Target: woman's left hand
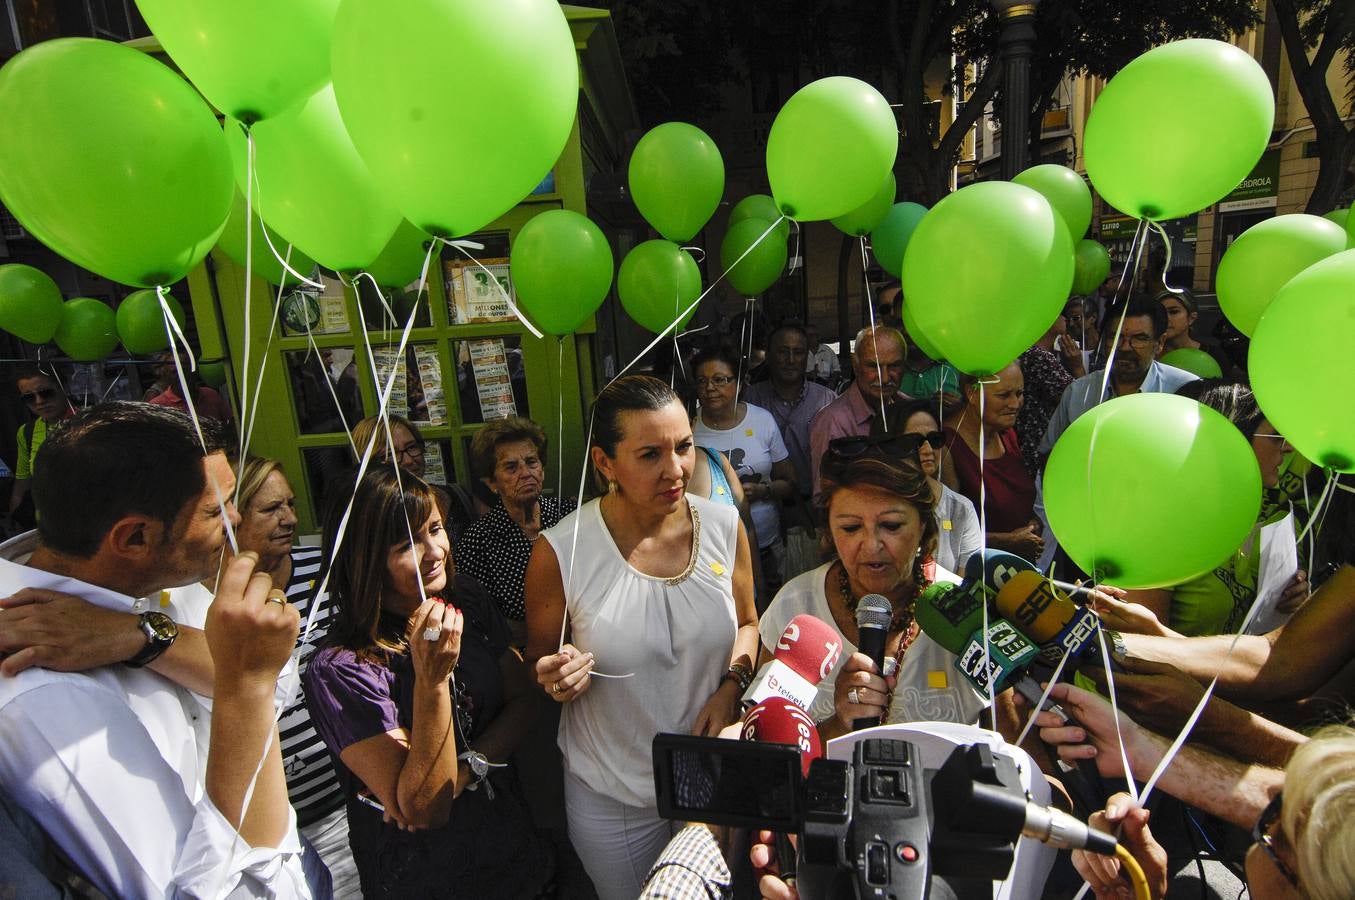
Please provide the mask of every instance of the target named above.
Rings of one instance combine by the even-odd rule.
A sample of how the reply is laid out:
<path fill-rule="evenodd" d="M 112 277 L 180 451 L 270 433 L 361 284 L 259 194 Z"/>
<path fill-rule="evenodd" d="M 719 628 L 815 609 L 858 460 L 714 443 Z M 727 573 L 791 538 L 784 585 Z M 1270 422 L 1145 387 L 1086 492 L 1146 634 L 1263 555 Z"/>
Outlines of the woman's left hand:
<path fill-rule="evenodd" d="M 692 734 L 699 736 L 718 736 L 720 731 L 739 719 L 739 703 L 740 693 L 736 682 L 726 679 L 709 699 L 698 714 L 692 729 Z"/>

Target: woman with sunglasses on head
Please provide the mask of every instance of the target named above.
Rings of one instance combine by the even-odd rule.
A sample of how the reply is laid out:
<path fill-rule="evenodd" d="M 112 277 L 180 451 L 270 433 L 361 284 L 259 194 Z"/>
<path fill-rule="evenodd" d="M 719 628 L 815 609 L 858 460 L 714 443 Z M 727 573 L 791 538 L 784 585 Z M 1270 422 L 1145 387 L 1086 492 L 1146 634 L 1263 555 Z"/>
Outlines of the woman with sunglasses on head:
<path fill-rule="evenodd" d="M 937 525 L 937 543 L 933 558 L 942 568 L 964 576 L 964 565 L 972 554 L 982 547 L 982 535 L 974 505 L 966 498 L 938 481 L 938 454 L 944 444 L 945 436 L 929 401 L 917 400 L 902 403 L 897 412 L 900 432 L 896 445 L 884 445 L 885 450 L 896 449 L 901 459 L 916 460 L 926 477 L 935 506 L 934 515 Z"/>
<path fill-rule="evenodd" d="M 759 627 L 765 660 L 771 657 L 783 632 L 794 616 L 807 613 L 835 627 L 844 640 L 841 657 L 820 686 L 809 711 L 824 741 L 850 731 L 854 719 L 884 716 L 886 722 L 933 720 L 973 723 L 986 701 L 959 678 L 952 664 L 955 657 L 920 630 L 915 617 L 916 599 L 932 581 L 958 582 L 958 577 L 932 561 L 938 531 L 933 494 L 926 475 L 913 459 L 904 459 L 903 437 L 841 437 L 830 442 L 821 465 L 821 517 L 826 519 L 834 559 L 787 582 L 763 616 Z M 892 681 L 886 681 L 863 655 L 854 655 L 859 639 L 855 614 L 861 598 L 870 593 L 885 596 L 894 608 L 884 653 Z"/>
<path fill-rule="evenodd" d="M 367 473 L 355 488 L 350 527 L 339 546 L 338 528 L 347 503 L 332 502 L 324 531 L 325 557 L 334 555 L 329 586 L 334 607 L 325 646 L 314 655 L 303 676 L 312 721 L 331 753 L 345 791 L 351 843 L 365 897 L 474 897 L 529 898 L 541 895 L 553 878 L 550 850 L 534 833 L 509 756 L 529 729 L 537 702 L 526 666 L 509 647 L 509 630 L 488 594 L 472 580 L 455 575 L 449 541 L 432 489 L 410 472 L 381 467 Z"/>

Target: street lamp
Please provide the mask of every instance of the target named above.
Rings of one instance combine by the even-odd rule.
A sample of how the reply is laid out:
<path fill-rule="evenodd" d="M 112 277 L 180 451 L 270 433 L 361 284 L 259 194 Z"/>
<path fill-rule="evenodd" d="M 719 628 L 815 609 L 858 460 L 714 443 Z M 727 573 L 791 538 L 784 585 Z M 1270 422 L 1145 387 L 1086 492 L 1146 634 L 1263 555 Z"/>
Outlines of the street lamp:
<path fill-rule="evenodd" d="M 1036 34 L 1034 23 L 1039 0 L 990 0 L 991 6 L 1000 18 L 1001 30 L 999 45 L 1003 71 L 1003 100 L 1000 120 L 1002 129 L 1001 175 L 1008 181 L 1028 166 L 1030 101 L 1030 63 Z"/>

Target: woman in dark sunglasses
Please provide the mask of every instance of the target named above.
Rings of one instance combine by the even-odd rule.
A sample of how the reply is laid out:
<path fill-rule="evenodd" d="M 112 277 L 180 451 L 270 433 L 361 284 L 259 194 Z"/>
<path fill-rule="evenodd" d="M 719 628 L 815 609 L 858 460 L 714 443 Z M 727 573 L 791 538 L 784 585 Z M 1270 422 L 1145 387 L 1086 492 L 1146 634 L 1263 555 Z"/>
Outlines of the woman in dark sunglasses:
<path fill-rule="evenodd" d="M 946 440 L 930 401 L 918 400 L 901 404 L 897 412 L 899 448 L 907 458 L 916 460 L 925 475 L 935 503 L 934 515 L 937 523 L 937 544 L 933 557 L 937 565 L 964 576 L 963 565 L 982 545 L 982 535 L 975 507 L 970 500 L 941 483 L 938 477 L 939 452 Z"/>

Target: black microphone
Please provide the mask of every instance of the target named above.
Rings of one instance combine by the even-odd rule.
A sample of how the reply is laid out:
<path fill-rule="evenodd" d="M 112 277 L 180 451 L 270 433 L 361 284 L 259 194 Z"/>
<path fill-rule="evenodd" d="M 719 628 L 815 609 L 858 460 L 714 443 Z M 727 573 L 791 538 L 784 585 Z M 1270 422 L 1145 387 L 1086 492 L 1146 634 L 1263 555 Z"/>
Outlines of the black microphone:
<path fill-rule="evenodd" d="M 856 620 L 858 628 L 858 650 L 870 658 L 874 663 L 879 674 L 884 675 L 884 660 L 888 629 L 893 617 L 893 607 L 889 600 L 881 595 L 872 593 L 861 598 L 856 613 Z M 879 719 L 865 717 L 854 719 L 852 727 L 854 731 L 872 727 L 881 723 Z"/>

